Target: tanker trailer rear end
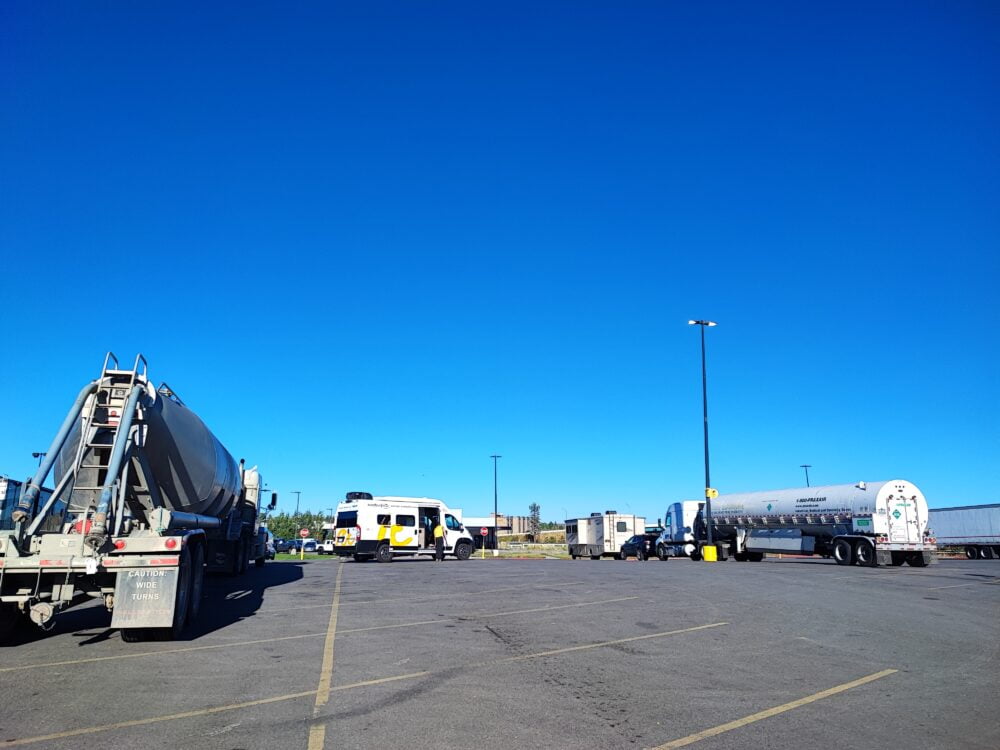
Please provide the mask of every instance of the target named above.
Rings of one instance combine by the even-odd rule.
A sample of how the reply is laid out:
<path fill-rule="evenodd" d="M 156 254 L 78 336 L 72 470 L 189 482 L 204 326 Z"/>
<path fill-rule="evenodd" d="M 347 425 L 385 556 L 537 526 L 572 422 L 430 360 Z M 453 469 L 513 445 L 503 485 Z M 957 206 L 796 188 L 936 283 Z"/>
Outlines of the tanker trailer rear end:
<path fill-rule="evenodd" d="M 936 543 L 929 530 L 927 502 L 919 488 L 905 480 L 885 481 L 721 495 L 712 502 L 713 535 L 723 555 L 730 554 L 737 560 L 758 559 L 761 554 L 769 552 L 832 556 L 838 564 L 867 566 L 907 564 L 922 568 L 936 559 Z"/>
<path fill-rule="evenodd" d="M 199 614 L 205 565 L 237 574 L 245 570 L 258 527 L 259 497 L 247 497 L 243 470 L 195 414 L 164 384 L 157 390 L 147 378 L 145 358 L 138 356 L 132 369 L 121 369 L 115 356 L 108 353 L 100 377 L 83 387 L 32 481 L 26 487 L 13 513 L 14 529 L 0 533 L 0 636 L 7 634 L 23 613 L 45 628 L 56 613 L 89 598 L 101 598 L 112 613 L 111 626 L 121 629 L 123 640 L 140 640 L 151 634 L 172 639 Z M 53 468 L 55 488 L 51 498 L 39 507 L 39 489 Z"/>

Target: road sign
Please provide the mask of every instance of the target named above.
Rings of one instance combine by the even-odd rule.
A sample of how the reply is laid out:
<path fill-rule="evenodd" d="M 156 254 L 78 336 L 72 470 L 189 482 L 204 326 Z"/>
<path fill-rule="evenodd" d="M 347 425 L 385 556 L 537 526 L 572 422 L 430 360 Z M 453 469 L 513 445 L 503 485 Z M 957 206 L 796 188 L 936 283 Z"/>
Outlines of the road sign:
<path fill-rule="evenodd" d="M 300 537 L 305 538 L 307 538 L 310 534 L 310 530 L 307 528 L 302 528 L 299 532 Z"/>
<path fill-rule="evenodd" d="M 488 527 L 481 527 L 480 532 L 481 536 L 487 536 L 489 532 L 489 531 Z"/>

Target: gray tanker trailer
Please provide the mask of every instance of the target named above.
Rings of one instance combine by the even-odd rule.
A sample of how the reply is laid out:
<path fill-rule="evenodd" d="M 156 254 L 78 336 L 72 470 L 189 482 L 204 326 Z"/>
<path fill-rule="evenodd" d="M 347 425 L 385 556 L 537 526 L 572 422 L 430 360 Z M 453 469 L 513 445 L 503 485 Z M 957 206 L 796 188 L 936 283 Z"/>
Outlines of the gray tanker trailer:
<path fill-rule="evenodd" d="M 720 560 L 732 556 L 735 560 L 760 561 L 767 552 L 833 557 L 838 564 L 867 566 L 907 564 L 921 568 L 936 559 L 936 543 L 928 528 L 928 507 L 922 492 L 906 479 L 885 481 L 721 495 L 712 501 L 712 536 Z M 656 550 L 661 559 L 685 554 L 698 559 L 707 540 L 703 501 L 685 501 L 668 505 L 663 533 L 657 541 Z"/>
<path fill-rule="evenodd" d="M 34 477 L 28 483 L 12 515 L 14 530 L 0 531 L 0 637 L 7 637 L 23 614 L 44 628 L 59 611 L 91 598 L 101 598 L 112 614 L 111 626 L 120 629 L 124 640 L 138 641 L 152 634 L 171 639 L 198 616 L 202 593 L 202 578 L 206 569 L 241 575 L 252 558 L 260 566 L 266 557 L 266 533 L 260 526 L 262 482 L 256 468 L 245 470 L 166 384 L 156 389 L 147 377 L 145 358 L 138 356 L 132 369 L 121 369 L 115 356 L 108 353 L 100 377 L 82 388 Z M 56 488 L 44 502 L 39 491 L 51 471 Z"/>

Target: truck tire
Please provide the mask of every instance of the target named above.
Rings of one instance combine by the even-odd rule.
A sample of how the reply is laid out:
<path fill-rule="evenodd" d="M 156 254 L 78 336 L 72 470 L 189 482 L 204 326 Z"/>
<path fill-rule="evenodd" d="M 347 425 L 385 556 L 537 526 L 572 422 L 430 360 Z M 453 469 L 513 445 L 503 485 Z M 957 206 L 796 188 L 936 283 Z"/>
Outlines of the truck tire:
<path fill-rule="evenodd" d="M 977 559 L 979 555 L 978 554 L 978 549 L 974 546 L 965 546 L 965 553 L 968 560 Z"/>
<path fill-rule="evenodd" d="M 378 546 L 375 555 L 375 559 L 380 563 L 388 563 L 393 561 L 393 551 L 389 544 L 384 543 Z"/>
<path fill-rule="evenodd" d="M 980 559 L 993 559 L 994 556 L 992 548 L 989 546 L 984 546 L 979 548 L 979 555 Z"/>
<path fill-rule="evenodd" d="M 574 554 L 571 554 L 571 559 L 575 560 L 578 559 L 578 555 Z"/>
<path fill-rule="evenodd" d="M 659 560 L 664 561 L 669 561 L 669 556 L 667 553 L 666 547 L 660 544 L 657 548 L 657 556 Z"/>
<path fill-rule="evenodd" d="M 866 539 L 860 539 L 855 548 L 855 556 L 858 565 L 864 567 L 877 567 L 877 558 L 874 546 L 871 542 Z"/>
<path fill-rule="evenodd" d="M 850 541 L 846 539 L 837 539 L 833 548 L 833 556 L 838 565 L 847 566 L 852 565 L 854 561 L 854 549 Z"/>
<path fill-rule="evenodd" d="M 696 549 L 691 552 L 689 556 L 691 560 L 696 561 L 701 561 L 702 557 L 700 549 Z"/>
<path fill-rule="evenodd" d="M 907 553 L 906 558 L 906 563 L 912 567 L 927 567 L 927 563 L 922 552 L 915 552 L 913 553 Z"/>
<path fill-rule="evenodd" d="M 592 560 L 599 560 L 601 559 L 601 555 L 591 555 L 590 558 Z"/>
<path fill-rule="evenodd" d="M 470 558 L 472 554 L 472 545 L 465 542 L 459 542 L 455 548 L 455 557 L 459 560 L 466 560 Z"/>
<path fill-rule="evenodd" d="M 761 552 L 747 552 L 746 555 L 748 562 L 760 562 L 765 558 L 765 553 Z"/>
<path fill-rule="evenodd" d="M 188 614 L 188 622 L 192 623 L 196 621 L 200 613 L 203 595 L 205 552 L 203 544 L 197 543 L 191 546 L 191 587 Z"/>

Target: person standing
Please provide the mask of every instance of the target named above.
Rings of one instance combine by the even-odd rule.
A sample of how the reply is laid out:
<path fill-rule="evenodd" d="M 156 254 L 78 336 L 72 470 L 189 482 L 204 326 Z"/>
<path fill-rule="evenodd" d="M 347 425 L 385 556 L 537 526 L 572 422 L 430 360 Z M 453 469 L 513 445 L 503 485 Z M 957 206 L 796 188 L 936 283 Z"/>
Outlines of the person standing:
<path fill-rule="evenodd" d="M 433 531 L 435 546 L 435 561 L 444 561 L 445 533 L 444 528 L 439 519 L 438 519 L 435 524 Z"/>

